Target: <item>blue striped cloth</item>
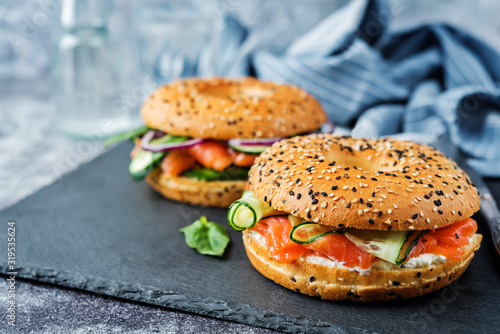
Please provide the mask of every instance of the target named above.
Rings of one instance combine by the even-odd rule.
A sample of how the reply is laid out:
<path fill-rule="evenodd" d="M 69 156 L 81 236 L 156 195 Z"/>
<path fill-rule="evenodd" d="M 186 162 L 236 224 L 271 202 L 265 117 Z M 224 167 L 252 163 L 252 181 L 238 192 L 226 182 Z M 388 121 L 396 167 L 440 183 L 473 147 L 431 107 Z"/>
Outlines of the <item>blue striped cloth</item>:
<path fill-rule="evenodd" d="M 390 136 L 433 144 L 440 141 L 449 141 L 465 153 L 471 166 L 484 176 L 500 176 L 500 55 L 488 45 L 456 28 L 440 24 L 423 25 L 407 31 L 389 31 L 388 12 L 383 1 L 353 0 L 326 18 L 306 34 L 292 43 L 283 54 L 275 54 L 261 50 L 251 50 L 245 42 L 244 29 L 235 22 L 224 39 L 228 45 L 233 45 L 224 55 L 226 70 L 223 74 L 236 76 L 254 74 L 261 79 L 298 85 L 317 97 L 334 123 L 347 128 L 354 137 L 371 137 Z M 235 43 L 241 45 L 240 49 L 234 47 Z"/>

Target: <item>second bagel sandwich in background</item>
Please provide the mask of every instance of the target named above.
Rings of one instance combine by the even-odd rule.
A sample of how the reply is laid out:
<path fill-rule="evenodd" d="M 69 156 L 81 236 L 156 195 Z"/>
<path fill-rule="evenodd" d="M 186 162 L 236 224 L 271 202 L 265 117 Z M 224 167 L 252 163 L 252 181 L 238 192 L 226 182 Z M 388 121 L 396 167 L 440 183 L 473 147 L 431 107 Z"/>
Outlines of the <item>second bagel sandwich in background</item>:
<path fill-rule="evenodd" d="M 198 205 L 217 207 L 227 207 L 235 200 L 240 197 L 245 188 L 249 169 L 258 155 L 275 142 L 284 138 L 322 130 L 329 132 L 333 131 L 322 108 L 316 99 L 298 87 L 287 85 L 280 85 L 251 78 L 236 79 L 212 78 L 210 79 L 190 79 L 180 80 L 163 86 L 157 89 L 144 104 L 141 111 L 146 126 L 134 133 L 136 145 L 131 154 L 132 158 L 129 170 L 133 178 L 137 180 L 146 179 L 151 186 L 166 197 L 180 202 Z"/>

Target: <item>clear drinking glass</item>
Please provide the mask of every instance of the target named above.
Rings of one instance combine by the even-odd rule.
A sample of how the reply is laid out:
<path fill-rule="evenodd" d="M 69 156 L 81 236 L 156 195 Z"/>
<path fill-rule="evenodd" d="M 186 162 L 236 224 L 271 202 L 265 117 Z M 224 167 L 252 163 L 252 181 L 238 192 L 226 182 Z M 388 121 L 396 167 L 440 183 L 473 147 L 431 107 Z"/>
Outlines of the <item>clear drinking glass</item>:
<path fill-rule="evenodd" d="M 110 11 L 110 2 L 99 0 L 63 0 L 61 15 L 61 34 L 57 44 L 55 64 L 53 71 L 54 81 L 54 88 L 53 95 L 59 114 L 59 127 L 67 135 L 78 138 L 100 138 L 117 133 L 135 126 L 140 122 L 138 108 L 122 103 L 123 107 L 118 107 L 126 92 L 132 89 L 131 76 L 124 70 L 132 68 L 123 63 L 132 59 L 120 53 L 116 42 L 110 36 L 108 26 L 108 19 Z"/>

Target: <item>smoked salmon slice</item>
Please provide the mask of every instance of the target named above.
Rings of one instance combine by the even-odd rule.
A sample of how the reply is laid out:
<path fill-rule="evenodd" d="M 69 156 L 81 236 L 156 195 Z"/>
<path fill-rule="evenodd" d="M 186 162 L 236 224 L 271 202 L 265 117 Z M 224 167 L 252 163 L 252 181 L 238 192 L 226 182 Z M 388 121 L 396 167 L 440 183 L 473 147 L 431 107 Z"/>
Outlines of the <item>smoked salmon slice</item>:
<path fill-rule="evenodd" d="M 185 150 L 175 150 L 168 153 L 163 160 L 161 164 L 161 168 L 164 174 L 170 177 L 174 177 L 179 175 L 191 168 L 196 166 L 196 162 L 194 157 Z"/>
<path fill-rule="evenodd" d="M 223 143 L 215 141 L 205 141 L 188 149 L 189 153 L 201 164 L 205 167 L 213 169 L 217 171 L 222 171 L 226 168 L 230 166 L 233 162 L 231 155 L 228 150 L 228 146 Z"/>
<path fill-rule="evenodd" d="M 309 244 L 302 245 L 292 242 L 289 237 L 292 225 L 288 218 L 279 216 L 262 219 L 252 229 L 264 236 L 267 247 L 275 260 L 281 263 L 288 263 L 306 254 L 312 254 L 343 263 L 347 267 L 357 267 L 367 270 L 376 259 L 376 257 L 360 249 L 342 234 L 332 233 L 317 239 Z M 471 217 L 461 221 L 443 228 L 432 230 L 422 237 L 409 254 L 408 259 L 426 253 L 432 253 L 438 255 L 443 255 L 449 259 L 459 261 L 465 252 L 460 247 L 469 244 L 468 238 L 472 237 L 477 230 L 477 224 Z"/>
<path fill-rule="evenodd" d="M 232 162 L 237 166 L 242 167 L 249 167 L 253 165 L 255 158 L 259 155 L 257 154 L 249 154 L 241 152 L 236 151 L 232 149 L 229 150 L 232 158 Z"/>

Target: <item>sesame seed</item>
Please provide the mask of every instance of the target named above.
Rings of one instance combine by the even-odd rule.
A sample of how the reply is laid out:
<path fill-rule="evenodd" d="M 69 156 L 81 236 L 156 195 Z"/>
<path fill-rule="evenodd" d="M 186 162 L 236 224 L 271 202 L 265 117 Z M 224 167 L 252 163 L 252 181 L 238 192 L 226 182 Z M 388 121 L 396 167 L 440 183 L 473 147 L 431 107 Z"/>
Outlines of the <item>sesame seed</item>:
<path fill-rule="evenodd" d="M 358 215 L 362 215 L 363 213 L 363 211 L 362 210 L 358 210 Z"/>
<path fill-rule="evenodd" d="M 437 229 L 438 227 L 439 226 L 435 225 L 434 224 L 433 229 Z"/>
<path fill-rule="evenodd" d="M 350 202 L 346 204 L 346 208 L 350 208 L 351 206 L 351 202 Z"/>
<path fill-rule="evenodd" d="M 319 223 L 319 218 L 315 218 L 313 221 L 317 223 L 318 221 Z"/>
<path fill-rule="evenodd" d="M 375 224 L 375 221 L 374 223 L 373 219 L 369 218 L 371 219 L 368 219 L 368 222 L 371 224 Z"/>
<path fill-rule="evenodd" d="M 430 224 L 428 223 L 430 223 L 430 218 L 426 218 L 426 223 Z"/>

